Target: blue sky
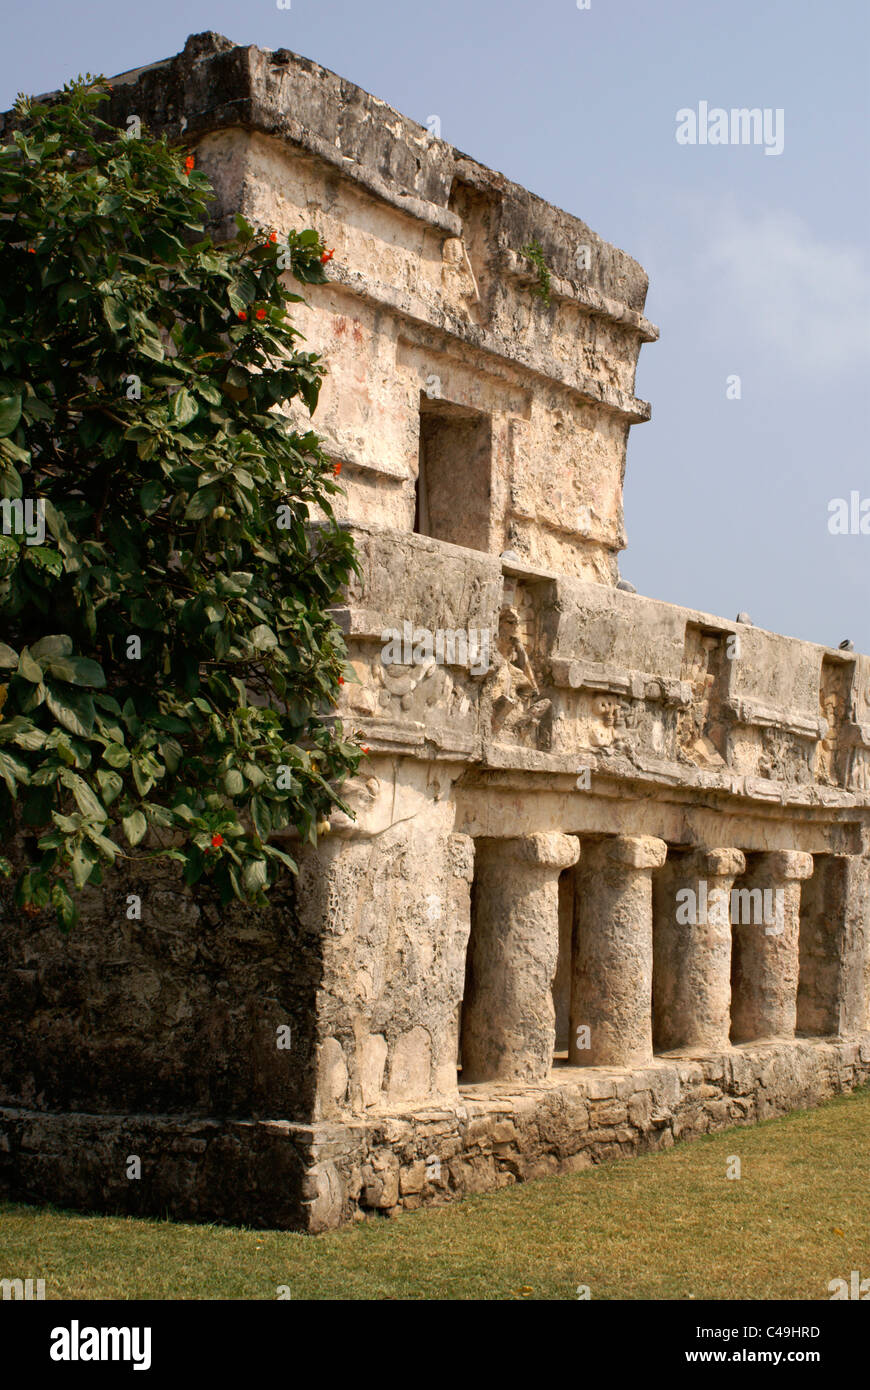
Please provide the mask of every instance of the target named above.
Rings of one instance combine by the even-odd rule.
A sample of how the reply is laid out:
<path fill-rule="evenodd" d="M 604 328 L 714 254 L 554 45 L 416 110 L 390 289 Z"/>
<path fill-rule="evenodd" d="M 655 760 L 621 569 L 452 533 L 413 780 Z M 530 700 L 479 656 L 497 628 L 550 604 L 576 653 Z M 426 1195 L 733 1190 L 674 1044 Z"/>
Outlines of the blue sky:
<path fill-rule="evenodd" d="M 661 341 L 642 349 L 636 393 L 653 403 L 652 421 L 631 433 L 625 493 L 629 545 L 621 570 L 645 594 L 731 617 L 745 609 L 760 626 L 834 645 L 846 635 L 870 652 L 870 535 L 831 535 L 828 502 L 856 491 L 870 501 L 864 404 L 870 363 L 870 273 L 866 256 L 870 157 L 870 9 L 865 0 L 730 0 L 593 0 L 581 11 L 574 0 L 440 0 L 294 0 L 282 11 L 275 0 L 191 0 L 134 6 L 95 0 L 83 7 L 45 0 L 7 11 L 0 62 L 0 107 L 8 108 L 18 90 L 44 93 L 81 71 L 117 73 L 176 53 L 189 33 L 213 28 L 238 42 L 293 49 L 342 74 L 422 123 L 437 113 L 443 138 L 573 213 L 642 262 L 651 277 L 646 312 L 661 328 Z M 705 101 L 712 107 L 782 108 L 785 147 L 774 157 L 757 145 L 677 145 L 675 113 Z M 741 400 L 726 399 L 726 381 L 734 373 L 741 378 Z"/>

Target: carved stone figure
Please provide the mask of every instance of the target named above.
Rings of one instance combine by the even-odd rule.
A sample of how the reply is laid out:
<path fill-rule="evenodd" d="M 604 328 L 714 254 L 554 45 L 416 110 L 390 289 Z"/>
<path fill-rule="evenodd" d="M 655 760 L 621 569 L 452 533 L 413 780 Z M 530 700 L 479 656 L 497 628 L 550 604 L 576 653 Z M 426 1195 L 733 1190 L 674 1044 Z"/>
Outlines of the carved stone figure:
<path fill-rule="evenodd" d="M 552 733 L 552 701 L 542 697 L 529 657 L 519 635 L 519 614 L 512 605 L 501 610 L 496 648 L 493 658 L 493 670 L 486 684 L 487 699 L 491 713 L 491 727 L 494 738 L 545 748 L 549 746 Z"/>

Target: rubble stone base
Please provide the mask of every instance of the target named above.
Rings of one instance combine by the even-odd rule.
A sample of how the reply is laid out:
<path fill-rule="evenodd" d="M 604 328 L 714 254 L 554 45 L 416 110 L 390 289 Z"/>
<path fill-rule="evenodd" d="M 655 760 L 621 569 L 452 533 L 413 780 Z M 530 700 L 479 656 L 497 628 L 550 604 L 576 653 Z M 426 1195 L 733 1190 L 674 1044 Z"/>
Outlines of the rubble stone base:
<path fill-rule="evenodd" d="M 639 1068 L 555 1068 L 546 1081 L 534 1086 L 479 1085 L 463 1088 L 455 1104 L 310 1125 L 266 1120 L 243 1121 L 166 1115 L 63 1114 L 0 1108 L 0 1192 L 13 1199 L 50 1202 L 78 1209 L 319 1232 L 371 1214 L 393 1215 L 548 1175 L 571 1172 L 602 1162 L 671 1147 L 676 1141 L 811 1106 L 870 1080 L 870 1032 L 857 1039 L 773 1041 L 702 1056 L 671 1053 Z M 126 1177 L 133 1155 L 141 1158 L 141 1178 Z"/>

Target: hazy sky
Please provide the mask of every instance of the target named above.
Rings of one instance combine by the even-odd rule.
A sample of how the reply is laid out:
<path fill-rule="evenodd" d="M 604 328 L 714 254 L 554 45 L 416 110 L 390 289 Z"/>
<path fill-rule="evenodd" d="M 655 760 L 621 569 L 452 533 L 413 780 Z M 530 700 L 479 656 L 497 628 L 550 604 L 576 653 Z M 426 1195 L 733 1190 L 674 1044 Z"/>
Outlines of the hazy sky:
<path fill-rule="evenodd" d="M 652 402 L 652 421 L 631 432 L 625 494 L 629 544 L 621 571 L 645 594 L 731 617 L 744 608 L 758 625 L 833 645 L 846 636 L 870 653 L 870 535 L 831 535 L 828 504 L 836 497 L 870 499 L 865 403 L 870 352 L 870 273 L 867 256 L 870 131 L 870 6 L 866 0 L 660 0 L 594 0 L 582 11 L 574 0 L 293 0 L 285 10 L 274 0 L 151 0 L 146 4 L 44 2 L 6 9 L 0 64 L 0 108 L 9 107 L 17 91 L 44 92 L 82 71 L 111 75 L 176 53 L 190 33 L 212 28 L 243 44 L 289 48 L 334 69 L 422 123 L 437 113 L 443 138 L 580 218 L 640 261 L 651 276 L 646 314 L 661 328 L 661 341 L 642 348 L 636 394 Z M 676 112 L 708 107 L 782 109 L 783 152 L 769 156 L 762 145 L 677 144 Z M 726 399 L 727 377 L 740 376 L 742 399 Z"/>

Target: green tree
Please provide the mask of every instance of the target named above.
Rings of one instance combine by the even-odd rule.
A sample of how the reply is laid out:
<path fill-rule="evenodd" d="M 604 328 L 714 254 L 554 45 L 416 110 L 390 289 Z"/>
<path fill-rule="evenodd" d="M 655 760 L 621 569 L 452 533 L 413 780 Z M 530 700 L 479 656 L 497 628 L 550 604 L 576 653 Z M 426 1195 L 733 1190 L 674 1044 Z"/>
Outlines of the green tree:
<path fill-rule="evenodd" d="M 302 351 L 287 306 L 301 299 L 281 283 L 282 268 L 303 283 L 322 283 L 327 254 L 316 232 L 258 232 L 241 219 L 235 240 L 217 245 L 202 230 L 212 189 L 189 156 L 144 133 L 135 139 L 98 118 L 108 84 L 87 76 L 47 105 L 19 97 L 11 139 L 0 150 L 0 682 L 0 832 L 26 846 L 15 895 L 30 913 L 52 904 L 65 929 L 76 921 L 75 891 L 101 880 L 103 866 L 124 857 L 166 855 L 180 862 L 187 884 L 212 876 L 222 897 L 255 900 L 295 863 L 273 838 L 290 825 L 310 841 L 363 752 L 330 714 L 346 672 L 346 648 L 328 611 L 355 568 L 353 544 L 332 515 L 335 470 L 306 424 L 295 427 L 288 403 L 314 411 L 324 368 L 316 355 Z"/>

